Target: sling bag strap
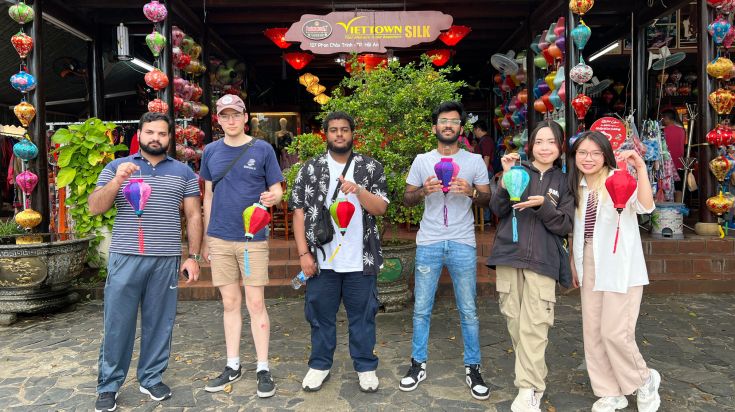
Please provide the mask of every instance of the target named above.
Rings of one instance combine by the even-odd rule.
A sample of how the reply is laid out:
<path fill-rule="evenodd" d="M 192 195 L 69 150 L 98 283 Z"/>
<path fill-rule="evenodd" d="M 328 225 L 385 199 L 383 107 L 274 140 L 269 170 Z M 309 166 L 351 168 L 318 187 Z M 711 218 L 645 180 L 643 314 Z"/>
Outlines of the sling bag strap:
<path fill-rule="evenodd" d="M 221 177 L 213 181 L 212 186 L 212 192 L 214 193 L 216 186 L 221 180 L 225 178 L 227 174 L 231 171 L 232 168 L 245 154 L 254 144 L 255 138 L 252 138 L 251 142 L 246 143 L 243 148 L 239 155 L 231 162 L 225 170 Z"/>

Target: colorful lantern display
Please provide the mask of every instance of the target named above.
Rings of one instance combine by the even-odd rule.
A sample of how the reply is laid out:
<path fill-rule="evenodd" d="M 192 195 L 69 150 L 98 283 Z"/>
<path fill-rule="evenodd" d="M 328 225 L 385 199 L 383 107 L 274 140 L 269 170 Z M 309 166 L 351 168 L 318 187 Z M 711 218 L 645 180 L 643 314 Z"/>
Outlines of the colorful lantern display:
<path fill-rule="evenodd" d="M 577 115 L 578 120 L 583 121 L 592 103 L 592 99 L 584 94 L 580 93 L 572 100 L 571 104 Z"/>
<path fill-rule="evenodd" d="M 460 166 L 451 158 L 441 158 L 441 160 L 435 164 L 434 169 L 436 177 L 442 184 L 442 191 L 444 194 L 444 199 L 443 218 L 445 227 L 448 227 L 448 211 L 446 201 L 446 196 L 450 189 L 450 185 L 452 181 L 459 174 Z"/>
<path fill-rule="evenodd" d="M 291 43 L 285 40 L 285 35 L 289 28 L 269 28 L 264 31 L 264 35 L 280 48 L 283 49 L 290 47 Z"/>
<path fill-rule="evenodd" d="M 17 23 L 22 25 L 33 21 L 34 17 L 34 12 L 32 8 L 25 3 L 25 1 L 21 1 L 21 2 L 10 7 L 8 12 L 10 17 Z"/>
<path fill-rule="evenodd" d="M 303 69 L 307 65 L 314 59 L 314 55 L 308 53 L 302 52 L 291 52 L 284 54 L 284 58 L 288 64 L 292 67 L 297 71 Z"/>
<path fill-rule="evenodd" d="M 28 127 L 30 123 L 36 115 L 36 111 L 34 106 L 28 102 L 22 101 L 17 105 L 13 109 L 14 113 L 20 122 L 23 127 Z"/>
<path fill-rule="evenodd" d="M 331 262 L 339 251 L 341 247 L 344 236 L 356 209 L 354 205 L 351 202 L 344 198 L 337 199 L 331 204 L 329 209 L 332 219 L 337 226 L 340 236 L 340 241 L 328 261 Z"/>
<path fill-rule="evenodd" d="M 38 147 L 26 136 L 18 141 L 13 147 L 13 152 L 16 157 L 24 161 L 29 161 L 36 158 L 38 155 Z"/>
<path fill-rule="evenodd" d="M 11 42 L 13 46 L 19 55 L 21 59 L 25 59 L 32 49 L 34 43 L 32 38 L 23 32 L 19 32 L 11 37 Z"/>
<path fill-rule="evenodd" d="M 26 170 L 16 176 L 16 183 L 24 194 L 29 195 L 33 192 L 38 182 L 38 176 L 35 174 L 27 170 Z"/>
<path fill-rule="evenodd" d="M 569 9 L 574 13 L 582 16 L 586 13 L 592 8 L 594 4 L 594 0 L 569 0 Z"/>
<path fill-rule="evenodd" d="M 22 93 L 26 93 L 31 91 L 35 89 L 36 85 L 36 80 L 34 76 L 30 74 L 23 70 L 11 76 L 10 81 L 12 87 L 18 91 Z"/>
<path fill-rule="evenodd" d="M 730 74 L 733 69 L 733 63 L 729 58 L 720 56 L 715 60 L 708 63 L 706 69 L 708 74 L 713 77 L 718 79 L 722 79 L 730 76 Z M 673 79 L 673 73 L 672 76 L 672 80 L 677 81 Z"/>
<path fill-rule="evenodd" d="M 165 48 L 166 44 L 166 38 L 159 32 L 154 30 L 152 33 L 146 36 L 146 43 L 152 53 L 154 57 L 159 57 L 161 51 Z"/>
<path fill-rule="evenodd" d="M 637 188 L 637 183 L 634 177 L 628 173 L 627 168 L 623 162 L 613 174 L 606 179 L 605 186 L 613 202 L 613 207 L 618 211 L 618 217 L 616 233 L 614 244 L 613 253 L 616 253 L 620 227 L 620 220 L 621 214 L 627 203 Z"/>
<path fill-rule="evenodd" d="M 167 76 L 160 69 L 155 68 L 144 76 L 145 83 L 150 87 L 156 91 L 164 89 L 168 86 L 169 81 Z"/>
<path fill-rule="evenodd" d="M 720 88 L 709 94 L 708 100 L 718 114 L 723 115 L 729 114 L 735 104 L 735 94 L 727 89 Z"/>
<path fill-rule="evenodd" d="M 516 165 L 511 167 L 511 169 L 503 174 L 503 183 L 509 194 L 510 200 L 512 202 L 519 202 L 523 193 L 526 189 L 530 181 L 530 176 L 524 167 Z M 518 243 L 518 233 L 516 213 L 515 208 L 512 208 L 512 215 L 513 242 Z"/>
<path fill-rule="evenodd" d="M 709 162 L 709 166 L 710 170 L 716 178 L 720 183 L 724 182 L 727 174 L 734 165 L 724 156 L 718 156 Z"/>
<path fill-rule="evenodd" d="M 143 10 L 145 17 L 152 22 L 157 23 L 162 21 L 166 19 L 167 15 L 167 11 L 166 7 L 157 0 L 151 0 L 150 2 L 144 5 Z"/>
<path fill-rule="evenodd" d="M 249 277 L 251 273 L 250 269 L 248 245 L 249 241 L 253 239 L 256 233 L 263 229 L 270 223 L 271 217 L 265 206 L 259 203 L 254 203 L 254 204 L 245 209 L 242 214 L 246 243 L 244 254 L 244 272 L 246 277 Z"/>
<path fill-rule="evenodd" d="M 142 178 L 131 178 L 123 190 L 123 195 L 132 208 L 138 219 L 138 249 L 140 254 L 144 254 L 144 236 L 142 224 L 142 217 L 148 200 L 149 200 L 151 193 L 151 186 L 145 182 Z"/>
<path fill-rule="evenodd" d="M 452 52 L 450 49 L 434 49 L 429 51 L 425 53 L 431 58 L 432 64 L 438 67 L 442 67 L 448 63 L 450 58 L 451 58 Z"/>
<path fill-rule="evenodd" d="M 459 43 L 465 36 L 471 32 L 471 28 L 467 26 L 456 25 L 452 25 L 447 31 L 441 33 L 438 37 L 445 45 L 452 47 Z"/>
<path fill-rule="evenodd" d="M 42 217 L 40 213 L 32 209 L 29 208 L 22 211 L 15 215 L 15 222 L 20 226 L 27 230 L 29 230 L 39 225 L 42 221 Z"/>

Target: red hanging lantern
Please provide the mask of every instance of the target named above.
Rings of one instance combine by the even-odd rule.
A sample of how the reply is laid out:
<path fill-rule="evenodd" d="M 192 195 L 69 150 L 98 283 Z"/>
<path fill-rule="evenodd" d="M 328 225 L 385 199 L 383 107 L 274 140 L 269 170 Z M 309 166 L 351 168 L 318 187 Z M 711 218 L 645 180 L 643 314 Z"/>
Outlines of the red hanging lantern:
<path fill-rule="evenodd" d="M 471 28 L 467 26 L 453 25 L 446 32 L 442 32 L 438 37 L 445 45 L 450 46 L 454 46 L 460 42 L 465 36 L 471 32 Z"/>
<path fill-rule="evenodd" d="M 425 53 L 432 59 L 432 63 L 437 67 L 441 67 L 447 64 L 452 54 L 452 50 L 448 49 L 434 49 L 436 50 L 431 50 Z"/>
<path fill-rule="evenodd" d="M 285 41 L 285 35 L 289 28 L 269 28 L 264 31 L 264 35 L 280 48 L 285 49 L 289 47 L 292 43 Z"/>
<path fill-rule="evenodd" d="M 168 113 L 168 104 L 166 103 L 162 100 L 157 98 L 153 100 L 148 103 L 148 112 Z"/>
<path fill-rule="evenodd" d="M 25 59 L 30 52 L 33 47 L 34 42 L 32 38 L 24 33 L 20 32 L 11 37 L 11 43 L 18 53 L 21 59 Z"/>
<path fill-rule="evenodd" d="M 314 55 L 308 53 L 302 52 L 292 52 L 288 53 L 284 53 L 284 57 L 287 63 L 291 66 L 297 71 L 303 69 L 307 65 L 314 59 Z"/>
<path fill-rule="evenodd" d="M 155 90 L 160 90 L 164 89 L 168 86 L 169 82 L 168 77 L 160 70 L 155 68 L 144 76 L 145 83 L 150 87 Z"/>
<path fill-rule="evenodd" d="M 733 141 L 733 131 L 730 127 L 719 124 L 713 129 L 707 133 L 706 138 L 707 142 L 712 145 L 717 146 L 725 146 L 731 144 Z"/>
<path fill-rule="evenodd" d="M 620 223 L 620 216 L 628 201 L 635 191 L 637 187 L 637 181 L 628 173 L 626 164 L 625 163 L 619 164 L 619 169 L 614 172 L 612 176 L 608 177 L 605 182 L 605 186 L 610 196 L 614 206 L 618 213 L 618 219 L 615 239 L 613 253 L 616 253 L 617 244 L 619 235 Z"/>
<path fill-rule="evenodd" d="M 592 103 L 592 99 L 584 94 L 580 93 L 572 100 L 571 104 L 577 115 L 578 120 L 583 120 Z"/>
<path fill-rule="evenodd" d="M 358 64 L 354 66 L 348 62 L 345 65 L 345 70 L 350 74 L 353 70 L 358 71 L 362 66 L 367 73 L 373 70 L 378 67 L 386 67 L 388 63 L 387 56 L 379 54 L 367 53 L 365 54 L 358 55 L 357 60 Z"/>

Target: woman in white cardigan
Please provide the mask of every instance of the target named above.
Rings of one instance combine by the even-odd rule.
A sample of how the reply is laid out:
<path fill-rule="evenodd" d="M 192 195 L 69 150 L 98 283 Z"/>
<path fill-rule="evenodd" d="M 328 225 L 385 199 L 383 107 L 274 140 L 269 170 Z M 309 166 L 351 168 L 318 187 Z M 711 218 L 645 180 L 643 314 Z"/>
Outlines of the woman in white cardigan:
<path fill-rule="evenodd" d="M 627 407 L 628 402 L 625 396 L 637 393 L 637 409 L 642 412 L 656 412 L 660 405 L 659 389 L 661 378 L 657 371 L 646 366 L 635 341 L 635 331 L 644 285 L 649 284 L 636 215 L 650 213 L 655 206 L 645 163 L 635 151 L 623 151 L 615 154 L 607 138 L 599 132 L 584 132 L 573 144 L 570 171 L 570 185 L 576 204 L 573 241 L 573 285 L 581 287 L 584 349 L 587 368 L 594 394 L 600 398 L 593 405 L 592 412 L 610 412 Z M 637 172 L 638 188 L 628 201 L 620 216 L 620 231 L 615 254 L 613 250 L 618 219 L 618 214 L 605 187 L 605 180 L 616 169 L 616 160 L 622 168 L 631 165 Z"/>

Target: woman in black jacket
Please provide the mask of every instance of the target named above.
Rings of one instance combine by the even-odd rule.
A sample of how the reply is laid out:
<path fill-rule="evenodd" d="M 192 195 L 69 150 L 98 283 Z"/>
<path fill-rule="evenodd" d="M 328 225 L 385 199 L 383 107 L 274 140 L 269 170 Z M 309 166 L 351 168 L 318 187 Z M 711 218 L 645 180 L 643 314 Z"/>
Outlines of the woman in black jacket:
<path fill-rule="evenodd" d="M 487 265 L 496 268 L 496 286 L 499 296 L 501 313 L 505 316 L 515 352 L 515 385 L 520 391 L 511 406 L 513 412 L 540 411 L 540 402 L 544 391 L 547 372 L 545 357 L 548 330 L 553 324 L 556 283 L 559 279 L 561 257 L 557 245 L 559 238 L 570 233 L 573 227 L 574 200 L 569 190 L 567 180 L 560 167 L 563 141 L 563 130 L 555 121 L 549 120 L 538 124 L 529 139 L 528 150 L 530 162 L 521 164 L 530 175 L 530 181 L 519 203 L 512 204 L 502 181 L 490 202 L 491 210 L 500 218 L 492 252 Z M 509 153 L 501 159 L 503 169 L 506 173 L 520 158 L 517 153 Z M 518 237 L 517 242 L 513 242 L 512 209 L 516 212 Z"/>

